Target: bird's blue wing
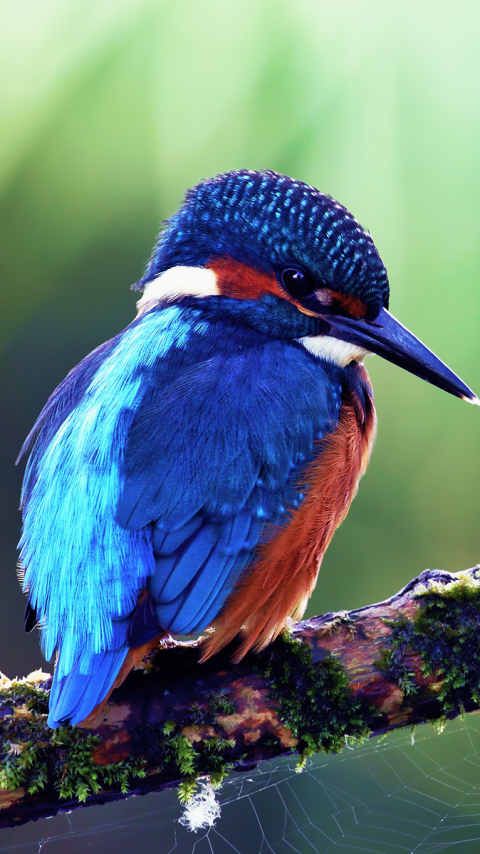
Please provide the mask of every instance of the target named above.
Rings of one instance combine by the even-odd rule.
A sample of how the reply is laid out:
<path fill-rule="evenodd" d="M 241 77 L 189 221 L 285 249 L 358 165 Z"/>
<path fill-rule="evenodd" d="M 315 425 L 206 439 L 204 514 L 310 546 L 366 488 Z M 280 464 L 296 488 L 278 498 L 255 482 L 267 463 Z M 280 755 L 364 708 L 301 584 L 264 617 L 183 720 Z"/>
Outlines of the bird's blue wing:
<path fill-rule="evenodd" d="M 184 634 L 201 631 L 214 620 L 242 572 L 250 565 L 258 544 L 275 535 L 302 499 L 300 474 L 318 451 L 317 440 L 332 431 L 337 425 L 341 388 L 302 347 L 236 330 L 225 345 L 207 359 L 190 365 L 165 386 L 156 382 L 133 419 L 124 456 L 124 486 L 116 513 L 119 524 L 134 532 L 151 525 L 155 570 L 146 583 L 151 601 L 139 605 L 130 628 L 130 644 L 140 644 L 161 628 Z"/>
<path fill-rule="evenodd" d="M 32 607 L 36 610 L 46 657 L 59 652 L 51 698 L 49 724 L 81 721 L 104 696 L 137 633 L 128 629 L 141 591 L 148 587 L 158 626 L 180 632 L 200 630 L 214 619 L 242 569 L 248 566 L 257 543 L 286 521 L 290 510 L 301 500 L 296 475 L 315 453 L 315 440 L 336 428 L 340 399 L 339 377 L 326 378 L 323 367 L 299 345 L 284 343 L 236 325 L 210 324 L 198 311 L 173 305 L 147 313 L 76 368 L 49 401 L 36 426 L 38 433 L 26 472 L 21 560 Z"/>
<path fill-rule="evenodd" d="M 179 308 L 169 307 L 162 312 L 150 313 L 134 323 L 78 366 L 51 397 L 31 434 L 37 434 L 25 475 L 23 499 L 24 520 L 20 557 L 24 575 L 24 587 L 39 621 L 43 651 L 48 659 L 59 652 L 51 698 L 49 722 L 54 725 L 67 718 L 74 722 L 81 719 L 74 710 L 87 680 L 90 676 L 90 709 L 102 698 L 101 693 L 112 671 L 118 669 L 127 651 L 128 616 L 135 607 L 139 593 L 155 566 L 151 544 L 151 528 L 128 532 L 115 521 L 115 511 L 120 494 L 123 453 L 132 419 L 148 388 L 148 377 L 164 362 L 166 374 L 184 348 L 191 326 Z"/>

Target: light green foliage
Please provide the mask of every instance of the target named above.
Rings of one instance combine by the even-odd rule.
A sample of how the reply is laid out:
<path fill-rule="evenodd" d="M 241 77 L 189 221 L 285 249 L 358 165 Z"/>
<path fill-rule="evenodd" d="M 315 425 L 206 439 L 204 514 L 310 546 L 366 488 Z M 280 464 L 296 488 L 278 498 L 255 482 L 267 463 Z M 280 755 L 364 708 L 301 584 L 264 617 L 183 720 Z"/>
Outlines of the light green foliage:
<path fill-rule="evenodd" d="M 93 750 L 100 744 L 100 739 L 89 735 L 85 736 L 74 728 L 62 727 L 54 731 L 51 740 L 52 746 L 59 748 L 61 752 L 65 752 L 65 758 L 61 777 L 56 779 L 54 785 L 58 790 L 60 799 L 75 798 L 83 803 L 90 793 L 97 794 L 101 787 L 98 770 L 93 764 L 92 759 Z"/>
<path fill-rule="evenodd" d="M 11 790 L 25 786 L 30 794 L 35 794 L 47 785 L 47 753 L 51 731 L 46 724 L 46 712 L 48 708 L 48 693 L 40 684 L 23 679 L 13 680 L 0 689 L 0 700 L 7 713 L 2 718 L 0 724 L 2 758 L 0 762 L 0 788 Z"/>
<path fill-rule="evenodd" d="M 95 794 L 107 786 L 119 786 L 122 793 L 127 793 L 130 779 L 136 777 L 145 777 L 144 763 L 129 757 L 122 762 L 103 766 L 94 764 L 92 758 L 93 751 L 101 744 L 101 739 L 95 736 L 87 735 L 75 727 L 63 727 L 54 731 L 50 742 L 52 747 L 59 748 L 60 757 L 64 754 L 62 774 L 56 777 L 54 784 L 61 799 L 70 799 L 75 798 L 81 802 L 85 801 L 90 794 Z M 57 765 L 60 772 L 62 759 Z"/>
<path fill-rule="evenodd" d="M 0 766 L 0 788 L 11 790 L 27 785 L 27 789 L 30 794 L 34 794 L 45 787 L 47 780 L 47 771 L 44 762 L 46 758 L 46 752 L 43 745 L 36 745 L 33 740 L 19 741 L 4 741 L 4 749 L 7 751 Z"/>

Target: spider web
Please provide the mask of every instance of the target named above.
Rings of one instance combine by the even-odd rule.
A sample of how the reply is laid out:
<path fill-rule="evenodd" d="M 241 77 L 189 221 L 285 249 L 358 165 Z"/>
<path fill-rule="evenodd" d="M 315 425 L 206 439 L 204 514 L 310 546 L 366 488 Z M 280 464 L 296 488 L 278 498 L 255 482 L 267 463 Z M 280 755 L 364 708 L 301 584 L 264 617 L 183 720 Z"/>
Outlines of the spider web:
<path fill-rule="evenodd" d="M 429 725 L 417 729 L 414 736 L 406 730 L 347 749 L 339 756 L 316 756 L 302 774 L 295 773 L 295 758 L 263 763 L 253 772 L 230 775 L 216 795 L 221 814 L 215 819 L 216 806 L 210 792 L 204 792 L 214 826 L 193 833 L 180 823 L 183 810 L 175 791 L 167 791 L 80 810 L 0 832 L 0 850 L 36 854 L 56 854 L 63 852 L 166 854 L 303 854 L 353 852 L 373 854 L 435 854 L 446 851 L 471 854 L 480 852 L 480 717 L 471 714 L 466 720 L 451 722 L 440 736 Z"/>

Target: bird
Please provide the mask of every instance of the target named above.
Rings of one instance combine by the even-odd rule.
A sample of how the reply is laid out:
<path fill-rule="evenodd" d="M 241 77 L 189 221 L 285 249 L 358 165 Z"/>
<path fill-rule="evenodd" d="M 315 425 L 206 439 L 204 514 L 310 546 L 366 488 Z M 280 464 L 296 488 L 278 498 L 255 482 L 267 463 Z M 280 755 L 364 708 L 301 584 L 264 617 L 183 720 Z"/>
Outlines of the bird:
<path fill-rule="evenodd" d="M 341 203 L 306 183 L 275 172 L 240 169 L 208 178 L 187 192 L 177 212 L 162 227 L 143 276 L 132 288 L 141 292 L 134 321 L 80 362 L 51 395 L 19 453 L 28 455 L 22 494 L 23 523 L 19 563 L 26 600 L 25 629 L 39 628 L 43 655 L 55 659 L 48 720 L 50 728 L 91 720 L 124 678 L 165 634 L 203 637 L 202 661 L 231 644 L 234 661 L 273 642 L 291 618 L 300 619 L 316 583 L 324 552 L 346 515 L 368 463 L 377 431 L 373 392 L 363 358 L 374 353 L 458 397 L 478 405 L 479 399 L 459 378 L 389 312 L 389 284 L 386 270 L 370 234 Z"/>

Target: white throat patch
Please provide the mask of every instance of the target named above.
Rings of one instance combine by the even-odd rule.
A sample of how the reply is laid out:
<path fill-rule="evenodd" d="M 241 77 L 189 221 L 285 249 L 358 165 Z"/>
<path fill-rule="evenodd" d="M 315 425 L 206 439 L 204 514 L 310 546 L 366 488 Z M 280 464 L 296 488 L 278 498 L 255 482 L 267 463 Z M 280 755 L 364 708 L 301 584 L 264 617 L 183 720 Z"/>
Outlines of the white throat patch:
<path fill-rule="evenodd" d="M 220 292 L 217 286 L 217 280 L 214 271 L 203 267 L 175 266 L 162 273 L 146 285 L 142 296 L 137 303 L 138 316 L 142 315 L 163 300 L 187 295 L 201 297 L 212 295 L 218 296 Z"/>
<path fill-rule="evenodd" d="M 307 350 L 315 356 L 332 362 L 340 367 L 344 367 L 354 360 L 360 362 L 368 355 L 373 355 L 370 351 L 331 336 L 323 335 L 319 335 L 314 337 L 303 337 L 298 340 Z"/>

